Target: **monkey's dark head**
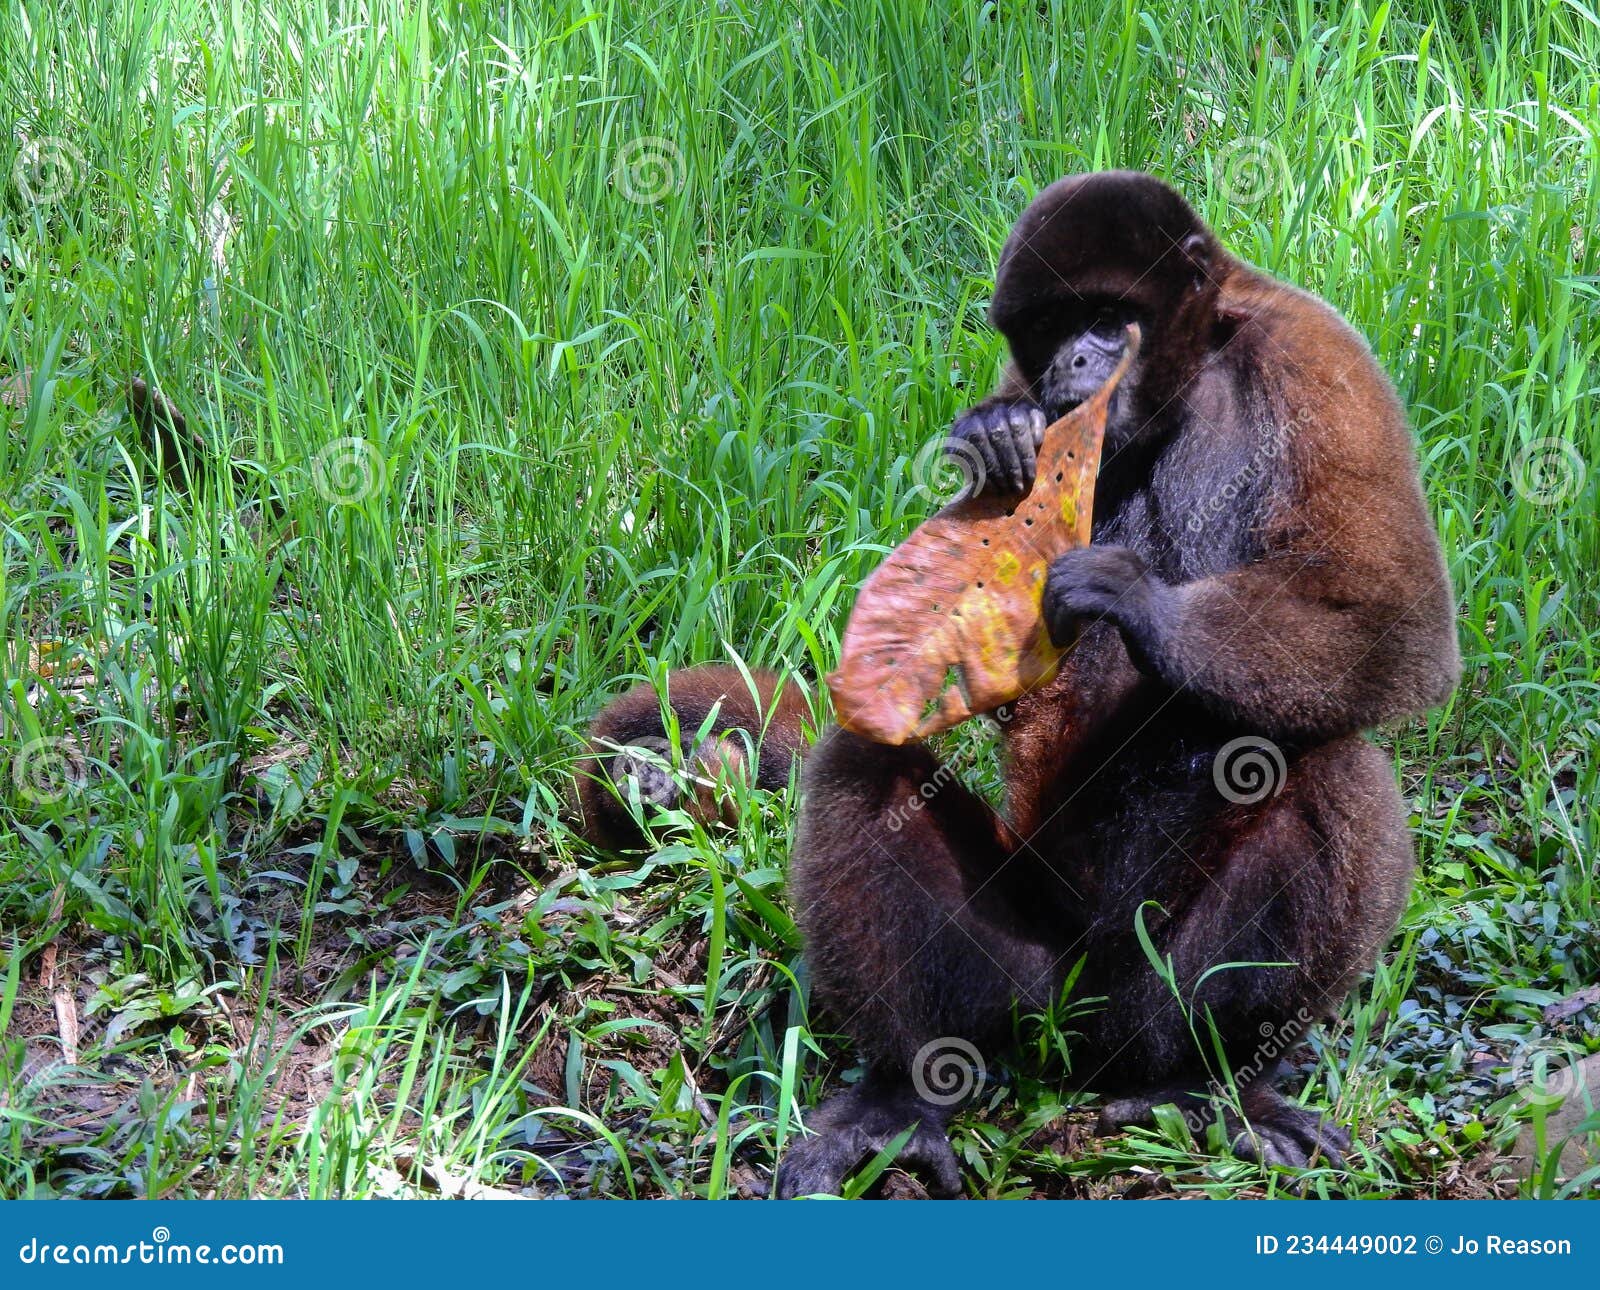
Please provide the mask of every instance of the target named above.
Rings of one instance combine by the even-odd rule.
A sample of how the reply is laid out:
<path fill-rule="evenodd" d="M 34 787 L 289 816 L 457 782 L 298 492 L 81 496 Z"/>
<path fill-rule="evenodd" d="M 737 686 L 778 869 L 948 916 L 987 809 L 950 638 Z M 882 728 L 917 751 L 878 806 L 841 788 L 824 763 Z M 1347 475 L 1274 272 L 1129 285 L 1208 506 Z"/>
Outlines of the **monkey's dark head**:
<path fill-rule="evenodd" d="M 1066 413 L 1102 385 L 1123 353 L 1126 324 L 1137 321 L 1143 336 L 1140 354 L 1117 392 L 1107 429 L 1108 444 L 1115 447 L 1160 430 L 1165 409 L 1196 371 L 1211 341 L 1218 289 L 1226 256 L 1207 227 L 1177 192 L 1153 177 L 1135 172 L 1104 172 L 1063 178 L 1046 188 L 1019 218 L 1001 254 L 990 318 L 1009 343 L 1013 357 L 1034 396 L 1052 420 Z"/>

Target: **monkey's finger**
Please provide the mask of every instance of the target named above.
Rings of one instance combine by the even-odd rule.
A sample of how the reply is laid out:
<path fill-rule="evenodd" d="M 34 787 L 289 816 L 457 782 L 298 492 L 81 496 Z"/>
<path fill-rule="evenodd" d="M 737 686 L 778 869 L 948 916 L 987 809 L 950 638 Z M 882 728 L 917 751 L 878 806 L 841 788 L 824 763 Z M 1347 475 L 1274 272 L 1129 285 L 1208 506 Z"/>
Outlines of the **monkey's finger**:
<path fill-rule="evenodd" d="M 1039 409 L 1027 406 L 1019 406 L 1011 410 L 1008 427 L 1012 444 L 1020 469 L 1017 481 L 1017 491 L 1024 492 L 1031 488 L 1036 471 L 1036 455 L 1037 443 L 1034 436 L 1034 421 L 1043 414 Z"/>
<path fill-rule="evenodd" d="M 1034 413 L 1038 410 L 1029 405 L 1019 405 L 1011 410 L 1009 427 L 1011 442 L 1014 448 L 1020 468 L 1017 484 L 1019 492 L 1026 492 L 1032 485 L 1036 470 L 1036 450 L 1032 428 Z"/>
<path fill-rule="evenodd" d="M 999 488 L 1019 492 L 1022 468 L 1010 422 L 1010 409 L 1000 408 L 992 420 L 987 437 L 996 477 L 995 482 Z"/>

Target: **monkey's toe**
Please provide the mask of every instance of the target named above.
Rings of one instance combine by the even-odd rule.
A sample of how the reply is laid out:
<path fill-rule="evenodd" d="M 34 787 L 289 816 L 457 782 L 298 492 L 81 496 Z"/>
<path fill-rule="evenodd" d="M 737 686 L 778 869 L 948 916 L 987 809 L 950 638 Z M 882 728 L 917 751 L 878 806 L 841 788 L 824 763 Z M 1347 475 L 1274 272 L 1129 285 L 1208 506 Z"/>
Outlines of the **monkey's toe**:
<path fill-rule="evenodd" d="M 1319 1113 L 1273 1094 L 1271 1099 L 1258 1099 L 1256 1104 L 1247 1108 L 1248 1122 L 1230 1113 L 1224 1117 L 1232 1151 L 1239 1158 L 1270 1167 L 1307 1169 L 1318 1159 L 1336 1169 L 1344 1167 L 1346 1154 L 1352 1147 L 1352 1138 L 1347 1130 Z"/>
<path fill-rule="evenodd" d="M 896 1165 L 922 1176 L 932 1196 L 952 1197 L 960 1193 L 961 1182 L 958 1164 L 937 1110 L 910 1096 L 877 1096 L 860 1089 L 850 1089 L 832 1099 L 810 1117 L 814 1134 L 790 1147 L 779 1166 L 774 1183 L 774 1193 L 785 1200 L 808 1195 L 839 1195 L 847 1177 L 915 1123 L 917 1127 L 895 1157 Z"/>
<path fill-rule="evenodd" d="M 813 1195 L 840 1195 L 847 1177 L 885 1147 L 893 1137 L 881 1141 L 852 1129 L 826 1130 L 789 1148 L 778 1169 L 774 1185 L 775 1194 L 784 1200 Z M 921 1176 L 931 1197 L 950 1198 L 960 1194 L 961 1184 L 958 1164 L 951 1145 L 941 1132 L 919 1128 L 895 1157 L 896 1166 Z"/>
<path fill-rule="evenodd" d="M 1156 1107 L 1165 1104 L 1176 1105 L 1193 1127 L 1219 1116 L 1231 1151 L 1237 1158 L 1269 1167 L 1307 1169 L 1316 1159 L 1335 1168 L 1342 1168 L 1353 1143 L 1349 1131 L 1317 1112 L 1289 1101 L 1272 1087 L 1251 1088 L 1243 1095 L 1244 1115 L 1180 1087 L 1160 1088 L 1106 1101 L 1095 1130 L 1102 1135 L 1119 1132 L 1130 1124 L 1154 1124 Z"/>
<path fill-rule="evenodd" d="M 859 1162 L 859 1155 L 846 1140 L 848 1135 L 826 1132 L 799 1142 L 788 1150 L 778 1167 L 774 1183 L 774 1193 L 779 1199 L 790 1199 L 811 1195 L 839 1195 L 847 1173 Z"/>

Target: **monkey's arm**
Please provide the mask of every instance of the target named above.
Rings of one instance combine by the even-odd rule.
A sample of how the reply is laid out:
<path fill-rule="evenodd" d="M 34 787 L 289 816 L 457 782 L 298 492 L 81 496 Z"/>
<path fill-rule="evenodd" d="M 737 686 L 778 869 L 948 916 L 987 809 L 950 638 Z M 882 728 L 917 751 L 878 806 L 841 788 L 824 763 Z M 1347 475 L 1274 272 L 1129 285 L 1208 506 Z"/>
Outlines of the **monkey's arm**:
<path fill-rule="evenodd" d="M 1437 705 L 1454 687 L 1460 668 L 1450 581 L 1407 451 L 1405 459 L 1383 463 L 1386 472 L 1345 469 L 1337 482 L 1303 500 L 1294 532 L 1270 540 L 1267 555 L 1246 566 L 1182 584 L 1161 582 L 1137 553 L 1122 547 L 1088 547 L 1060 557 L 1050 571 L 1043 607 L 1053 636 L 1066 639 L 1074 616 L 1098 615 L 1116 622 L 1139 668 L 1202 703 L 1227 719 L 1279 739 L 1319 740 L 1347 734 Z"/>
<path fill-rule="evenodd" d="M 1175 585 L 1156 579 L 1136 552 L 1120 547 L 1090 547 L 1068 553 L 1051 567 L 1045 609 L 1055 638 L 1067 638 L 1066 618 L 1099 614 L 1117 623 L 1136 665 L 1231 721 L 1283 739 L 1325 740 L 1432 707 L 1447 697 L 1459 674 L 1450 586 L 1436 547 L 1420 549 L 1415 578 L 1403 582 L 1369 577 L 1372 571 L 1341 564 L 1337 555 L 1288 552 L 1224 574 Z"/>
<path fill-rule="evenodd" d="M 1233 572 L 1158 591 L 1159 615 L 1147 634 L 1149 663 L 1168 684 L 1193 695 L 1223 715 L 1268 733 L 1288 738 L 1323 739 L 1353 732 L 1437 705 L 1451 692 L 1460 670 L 1449 581 L 1431 534 L 1418 548 L 1412 578 L 1384 578 L 1378 570 L 1340 563 L 1340 555 L 1287 552 Z"/>
<path fill-rule="evenodd" d="M 1020 372 L 1014 359 L 1007 359 L 995 389 L 978 407 L 997 402 L 1013 403 L 1023 401 L 1032 401 L 1033 395 L 1027 382 Z"/>

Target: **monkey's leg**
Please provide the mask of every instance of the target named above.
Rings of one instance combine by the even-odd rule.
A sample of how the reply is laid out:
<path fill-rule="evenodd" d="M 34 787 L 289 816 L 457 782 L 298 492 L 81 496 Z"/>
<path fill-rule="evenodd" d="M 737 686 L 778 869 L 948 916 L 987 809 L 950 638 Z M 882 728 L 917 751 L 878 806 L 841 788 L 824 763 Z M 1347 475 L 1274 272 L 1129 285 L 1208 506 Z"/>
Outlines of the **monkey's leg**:
<path fill-rule="evenodd" d="M 1209 836 L 1229 841 L 1197 856 L 1193 839 L 1157 857 L 1151 873 L 1188 876 L 1187 889 L 1158 885 L 1144 894 L 1162 907 L 1148 910 L 1149 935 L 1160 958 L 1171 965 L 1177 993 L 1155 974 L 1131 936 L 1112 955 L 1136 965 L 1113 994 L 1113 1007 L 1097 1016 L 1099 1055 L 1112 1084 L 1136 1091 L 1106 1105 L 1103 1124 L 1149 1121 L 1151 1108 L 1166 1101 L 1193 1107 L 1193 1095 L 1219 1096 L 1222 1072 L 1215 1069 L 1215 1042 L 1220 1040 L 1239 1099 L 1238 1111 L 1219 1098 L 1224 1125 L 1236 1155 L 1303 1168 L 1317 1155 L 1337 1165 L 1351 1145 L 1347 1131 L 1287 1099 L 1275 1088 L 1285 1055 L 1303 1043 L 1311 1027 L 1333 1013 L 1363 972 L 1370 969 L 1405 903 L 1414 855 L 1388 758 L 1359 738 L 1311 749 L 1291 770 L 1283 787 L 1254 817 L 1215 822 Z"/>
<path fill-rule="evenodd" d="M 1000 841 L 994 814 L 921 747 L 889 748 L 834 730 L 808 756 L 790 886 L 818 1007 L 855 1041 L 869 1069 L 861 1085 L 834 1097 L 807 1119 L 813 1134 L 790 1149 L 777 1173 L 776 1190 L 783 1197 L 837 1191 L 848 1174 L 906 1130 L 917 1126 L 898 1159 L 921 1170 L 939 1193 L 953 1194 L 960 1182 L 944 1127 L 954 1108 L 975 1086 L 990 1055 L 1009 1038 L 1013 1004 L 1039 1009 L 1050 997 L 1057 975 L 1052 953 L 1022 933 L 1016 916 L 1017 866 Z"/>

